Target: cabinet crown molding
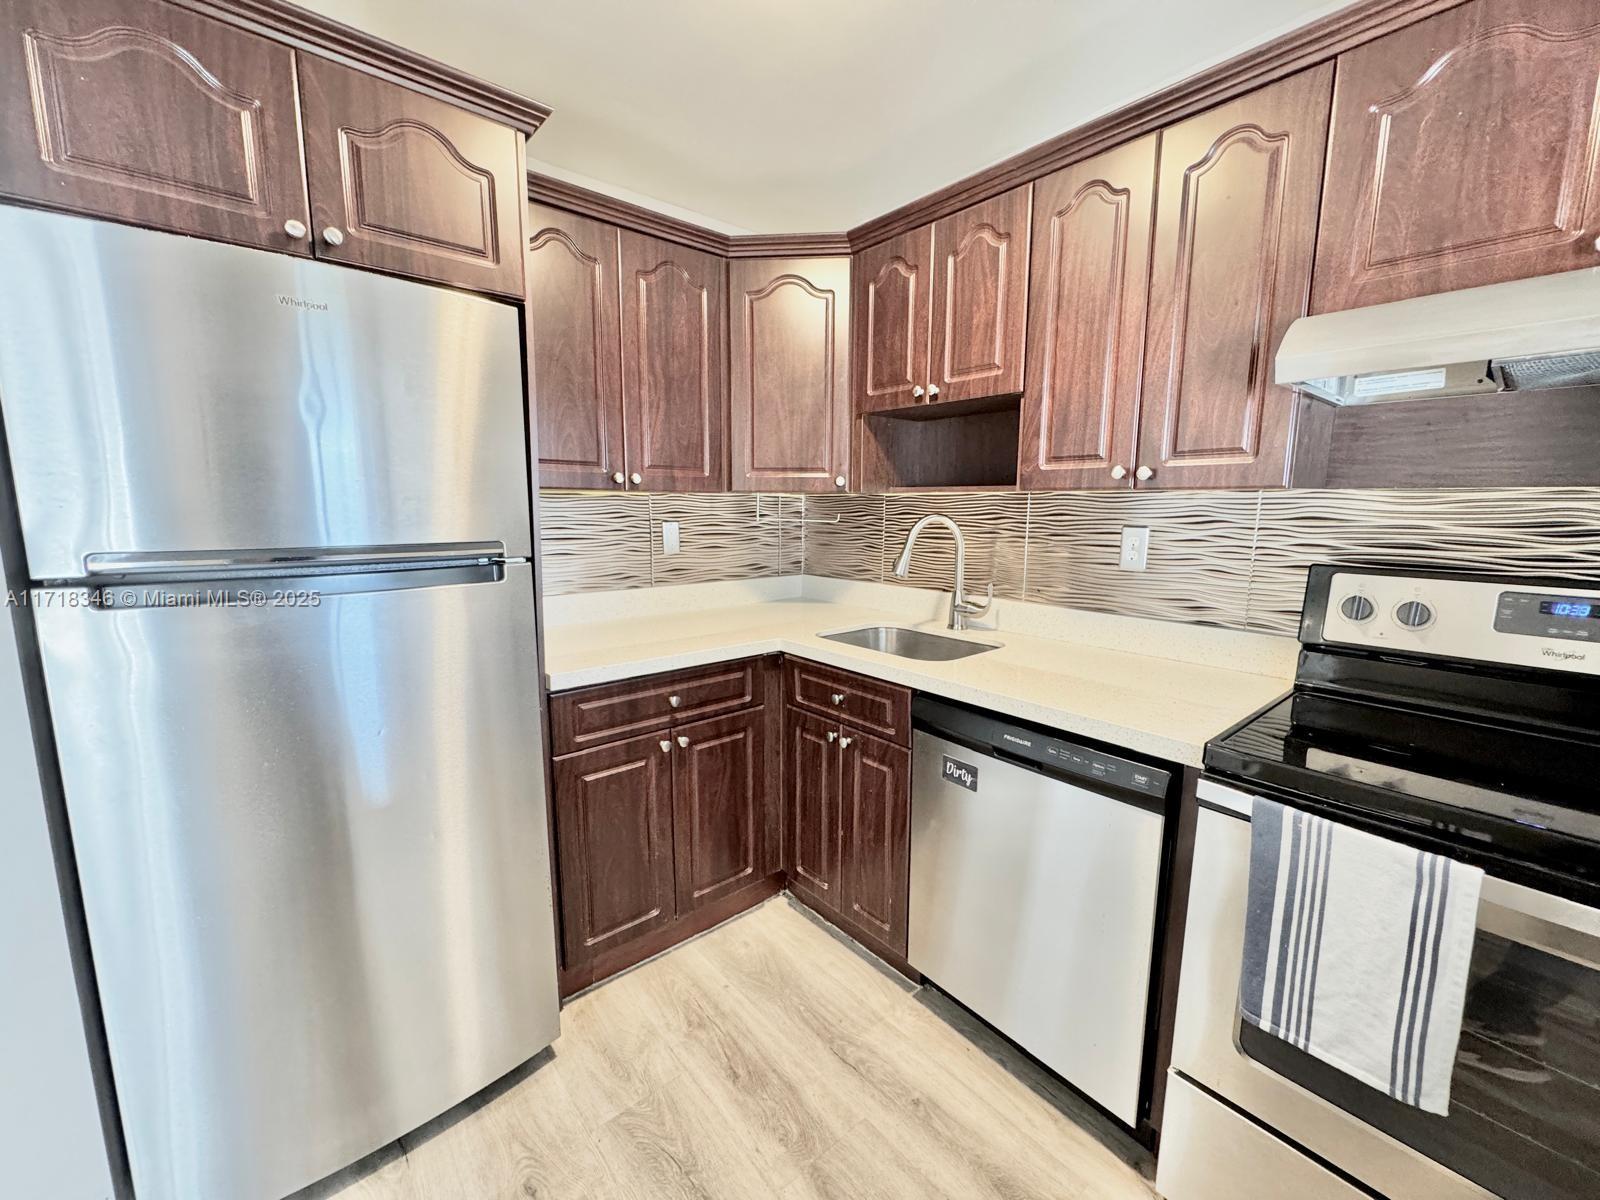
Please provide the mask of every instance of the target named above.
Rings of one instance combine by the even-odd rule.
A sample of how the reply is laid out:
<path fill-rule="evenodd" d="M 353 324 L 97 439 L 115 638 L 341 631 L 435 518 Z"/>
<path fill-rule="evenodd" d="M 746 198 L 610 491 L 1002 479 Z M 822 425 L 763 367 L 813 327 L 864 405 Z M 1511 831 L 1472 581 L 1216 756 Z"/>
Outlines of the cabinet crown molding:
<path fill-rule="evenodd" d="M 843 256 L 851 253 L 851 242 L 844 232 L 824 233 L 727 235 L 537 172 L 528 171 L 528 197 L 532 201 L 605 222 L 636 232 L 732 259 L 758 258 Z"/>
<path fill-rule="evenodd" d="M 169 0 L 171 4 L 374 73 L 495 120 L 528 135 L 535 133 L 552 112 L 550 107 L 416 52 L 284 0 Z"/>

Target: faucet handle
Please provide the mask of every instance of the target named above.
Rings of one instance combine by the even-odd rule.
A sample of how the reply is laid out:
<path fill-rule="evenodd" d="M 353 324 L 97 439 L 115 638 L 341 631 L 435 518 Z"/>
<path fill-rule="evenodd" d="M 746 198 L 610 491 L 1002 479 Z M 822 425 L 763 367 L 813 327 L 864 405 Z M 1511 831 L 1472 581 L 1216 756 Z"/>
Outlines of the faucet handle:
<path fill-rule="evenodd" d="M 969 599 L 963 599 L 954 606 L 966 616 L 981 616 L 987 613 L 992 606 L 994 595 L 994 586 L 992 581 L 987 584 L 984 601 L 981 605 L 973 602 Z"/>

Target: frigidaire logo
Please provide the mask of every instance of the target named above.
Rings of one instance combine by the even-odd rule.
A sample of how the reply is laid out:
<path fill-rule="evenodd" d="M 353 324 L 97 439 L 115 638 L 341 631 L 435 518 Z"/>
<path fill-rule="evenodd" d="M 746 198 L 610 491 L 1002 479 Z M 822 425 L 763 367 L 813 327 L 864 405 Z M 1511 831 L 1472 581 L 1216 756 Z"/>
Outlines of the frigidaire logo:
<path fill-rule="evenodd" d="M 284 294 L 279 294 L 275 297 L 280 305 L 297 309 L 311 311 L 329 311 L 329 304 L 325 302 L 315 302 Z"/>
<path fill-rule="evenodd" d="M 1541 647 L 1540 651 L 1543 656 L 1564 661 L 1586 661 L 1588 653 L 1552 649 L 1547 647 Z"/>

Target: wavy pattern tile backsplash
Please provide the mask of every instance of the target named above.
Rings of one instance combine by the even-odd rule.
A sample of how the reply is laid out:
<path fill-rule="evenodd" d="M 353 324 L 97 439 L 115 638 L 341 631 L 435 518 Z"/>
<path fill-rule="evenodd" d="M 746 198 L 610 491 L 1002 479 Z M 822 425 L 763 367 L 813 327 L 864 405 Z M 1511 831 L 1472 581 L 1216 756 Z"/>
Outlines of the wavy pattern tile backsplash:
<path fill-rule="evenodd" d="M 540 544 L 546 594 L 568 594 L 682 583 L 716 582 L 801 573 L 803 563 L 802 525 L 803 505 L 800 497 L 745 494 L 657 494 L 561 491 L 540 492 Z M 663 522 L 679 522 L 681 547 L 678 555 L 666 556 L 661 545 Z"/>
<path fill-rule="evenodd" d="M 1075 493 L 980 492 L 818 496 L 676 495 L 546 492 L 540 497 L 546 591 L 561 593 L 799 573 L 893 583 L 890 566 L 914 520 L 933 511 L 958 521 L 967 539 L 969 585 L 980 588 L 992 581 L 1000 596 L 1110 612 L 1287 634 L 1296 630 L 1306 568 L 1319 560 L 1564 576 L 1600 582 L 1600 488 L 1521 488 L 1488 490 Z M 949 538 L 935 529 L 919 545 L 907 584 L 943 588 L 951 578 L 953 554 Z M 1121 529 L 1126 524 L 1151 528 L 1148 570 L 1128 573 L 1117 568 Z M 662 556 L 659 524 L 679 520 L 683 552 Z"/>

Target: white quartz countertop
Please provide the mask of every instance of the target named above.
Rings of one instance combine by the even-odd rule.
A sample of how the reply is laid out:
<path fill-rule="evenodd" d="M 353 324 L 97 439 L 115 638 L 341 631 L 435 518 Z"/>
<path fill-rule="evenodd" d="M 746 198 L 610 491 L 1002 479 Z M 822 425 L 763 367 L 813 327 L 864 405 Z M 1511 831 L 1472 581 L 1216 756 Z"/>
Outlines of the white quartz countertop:
<path fill-rule="evenodd" d="M 781 599 L 563 624 L 546 630 L 546 664 L 552 692 L 776 652 L 790 654 L 1190 766 L 1200 766 L 1205 742 L 1289 691 L 1290 679 L 1057 638 L 986 629 L 951 635 L 941 621 L 909 621 L 883 610 L 815 599 Z M 955 661 L 931 662 L 893 656 L 824 639 L 818 635 L 877 624 L 896 624 L 999 645 L 998 649 Z"/>

